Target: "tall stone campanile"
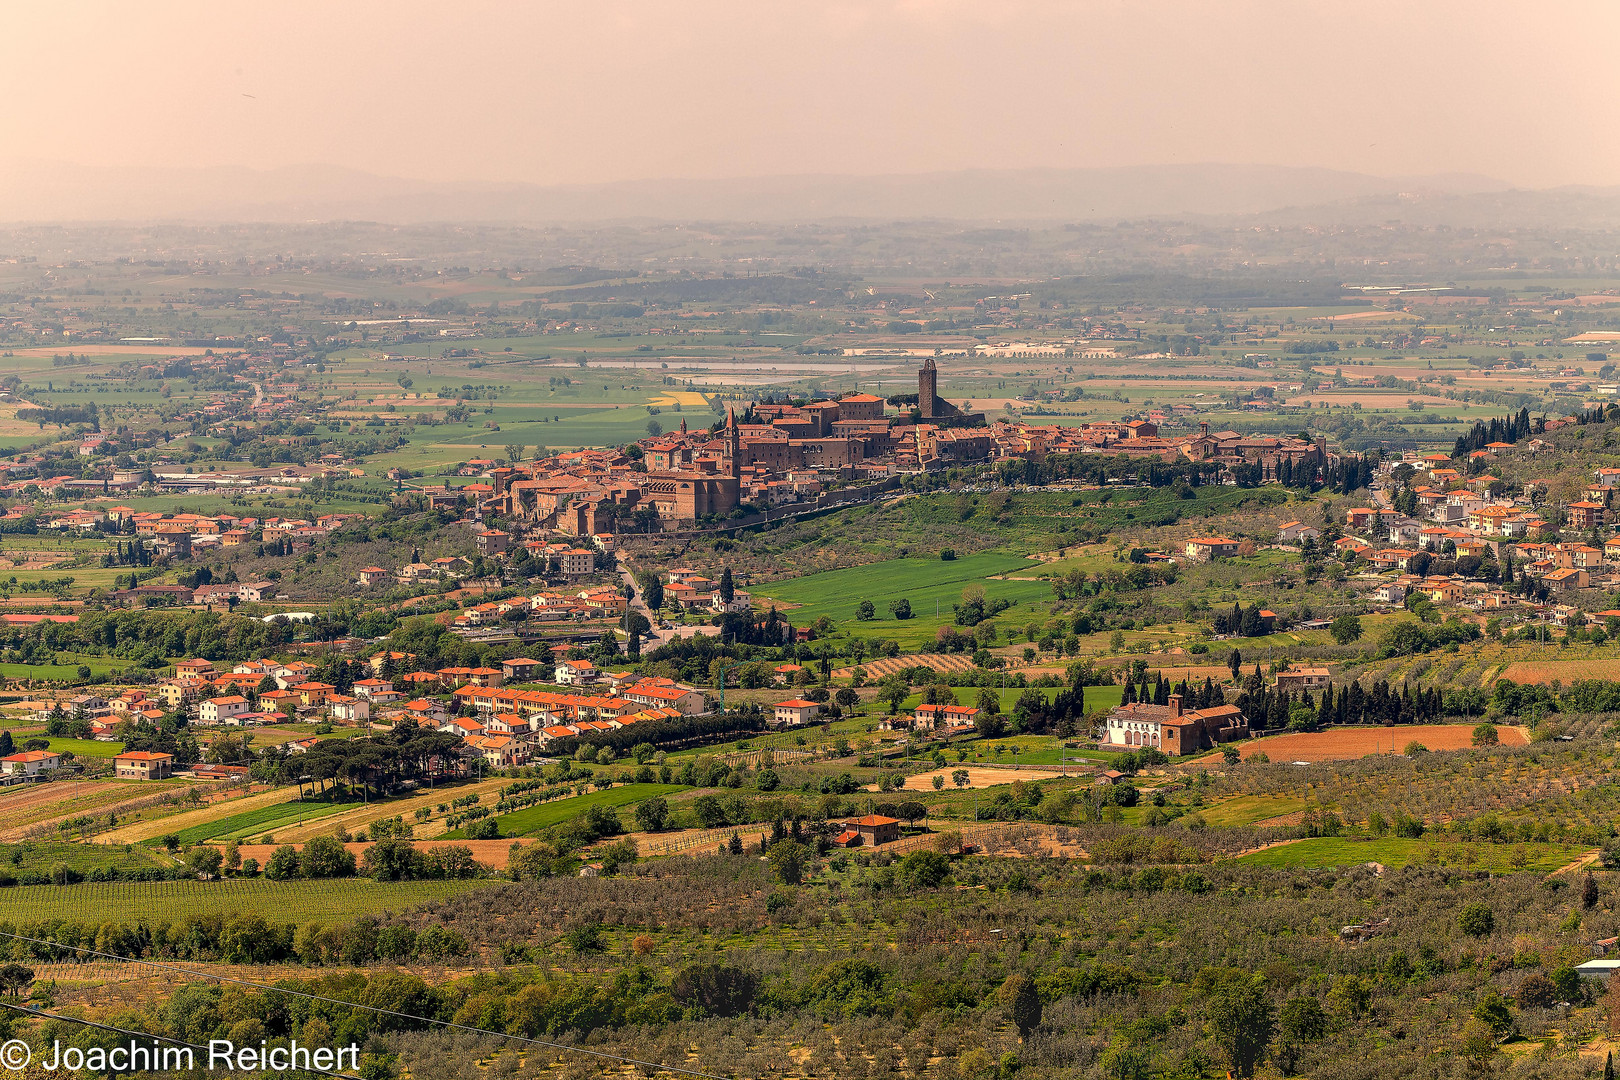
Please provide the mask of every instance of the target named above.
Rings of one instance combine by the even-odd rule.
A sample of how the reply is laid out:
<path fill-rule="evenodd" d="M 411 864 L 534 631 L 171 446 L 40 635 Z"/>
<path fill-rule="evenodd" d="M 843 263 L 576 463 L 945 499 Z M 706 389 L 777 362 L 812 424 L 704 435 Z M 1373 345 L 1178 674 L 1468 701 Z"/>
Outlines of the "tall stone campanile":
<path fill-rule="evenodd" d="M 727 423 L 727 455 L 730 460 L 730 475 L 734 478 L 740 478 L 741 468 L 740 437 L 740 431 L 735 418 L 734 409 L 728 408 Z"/>
<path fill-rule="evenodd" d="M 937 368 L 933 358 L 928 356 L 919 372 L 918 402 L 921 419 L 929 420 L 936 417 L 937 386 Z"/>

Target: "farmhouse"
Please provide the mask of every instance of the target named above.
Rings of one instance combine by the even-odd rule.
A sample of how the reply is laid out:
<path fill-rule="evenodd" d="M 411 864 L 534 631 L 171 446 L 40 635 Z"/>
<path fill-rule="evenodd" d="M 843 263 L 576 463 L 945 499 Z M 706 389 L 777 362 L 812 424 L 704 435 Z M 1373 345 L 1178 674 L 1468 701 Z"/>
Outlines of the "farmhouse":
<path fill-rule="evenodd" d="M 329 716 L 335 721 L 346 723 L 360 723 L 368 720 L 371 702 L 363 697 L 333 694 L 326 701 Z"/>
<path fill-rule="evenodd" d="M 554 680 L 557 684 L 566 686 L 581 685 L 595 681 L 597 677 L 597 669 L 589 660 L 579 659 L 563 660 L 555 667 Z"/>
<path fill-rule="evenodd" d="M 931 727 L 937 730 L 972 727 L 979 710 L 975 707 L 953 704 L 921 704 L 916 707 L 913 717 L 919 727 Z"/>
<path fill-rule="evenodd" d="M 801 699 L 791 699 L 774 704 L 774 719 L 776 723 L 792 726 L 798 726 L 813 721 L 820 711 L 820 706 L 817 702 Z"/>
<path fill-rule="evenodd" d="M 899 821 L 894 818 L 873 814 L 846 822 L 843 830 L 833 842 L 839 846 L 848 847 L 863 845 L 876 846 L 896 840 L 900 837 Z"/>
<path fill-rule="evenodd" d="M 1277 675 L 1276 689 L 1294 692 L 1305 690 L 1319 690 L 1331 683 L 1331 674 L 1327 667 L 1298 667 L 1283 671 Z"/>
<path fill-rule="evenodd" d="M 1183 711 L 1181 695 L 1171 694 L 1166 706 L 1136 703 L 1118 706 L 1110 713 L 1106 725 L 1105 743 L 1112 746 L 1153 747 L 1171 755 L 1192 754 L 1221 742 L 1248 736 L 1249 721 L 1236 706 L 1222 705 L 1200 710 Z"/>
<path fill-rule="evenodd" d="M 1220 536 L 1191 538 L 1185 544 L 1185 557 L 1191 561 L 1202 562 L 1217 558 L 1227 558 L 1236 556 L 1238 548 L 1238 541 Z"/>

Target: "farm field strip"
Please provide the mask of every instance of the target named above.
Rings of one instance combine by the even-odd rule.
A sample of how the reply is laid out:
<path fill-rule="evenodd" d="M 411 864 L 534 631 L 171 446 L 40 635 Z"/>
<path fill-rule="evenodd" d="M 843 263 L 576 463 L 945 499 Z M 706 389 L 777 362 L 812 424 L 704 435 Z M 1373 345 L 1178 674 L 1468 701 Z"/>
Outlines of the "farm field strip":
<path fill-rule="evenodd" d="M 1241 795 L 1219 801 L 1196 812 L 1211 826 L 1247 826 L 1276 817 L 1300 812 L 1307 808 L 1307 802 L 1303 797 L 1279 796 Z"/>
<path fill-rule="evenodd" d="M 500 778 L 468 784 L 455 784 L 434 789 L 422 789 L 408 796 L 359 804 L 348 804 L 342 813 L 289 823 L 276 831 L 277 843 L 301 843 L 317 835 L 334 834 L 341 828 L 354 833 L 375 821 L 400 816 L 414 826 L 414 837 L 430 838 L 443 831 L 443 816 L 424 822 L 416 822 L 412 814 L 423 805 L 430 807 L 475 793 L 492 802 L 500 789 L 513 783 L 510 779 Z"/>
<path fill-rule="evenodd" d="M 1513 866 L 1514 850 L 1519 847 L 1526 860 L 1522 869 L 1546 874 L 1566 866 L 1586 849 L 1577 845 L 1536 843 L 1523 845 L 1444 842 L 1393 838 L 1355 839 L 1340 837 L 1318 837 L 1283 843 L 1241 856 L 1238 861 L 1267 867 L 1342 867 L 1374 862 L 1390 870 L 1410 865 L 1443 862 L 1451 866 L 1471 866 L 1501 872 L 1520 868 Z"/>
<path fill-rule="evenodd" d="M 295 790 L 281 787 L 243 797 L 229 798 L 201 808 L 154 819 L 134 822 L 98 836 L 96 842 L 118 844 L 152 840 L 170 833 L 180 833 L 199 825 L 211 825 L 223 819 L 252 810 L 289 801 L 295 798 Z"/>
<path fill-rule="evenodd" d="M 1398 754 L 1411 742 L 1418 742 L 1431 751 L 1465 749 L 1471 747 L 1474 725 L 1464 724 L 1431 725 L 1409 724 L 1392 727 L 1370 726 L 1335 728 L 1313 733 L 1296 733 L 1263 737 L 1240 743 L 1240 752 L 1245 759 L 1264 752 L 1273 762 L 1350 760 L 1373 754 Z M 1498 726 L 1498 738 L 1505 745 L 1522 745 L 1529 741 L 1523 728 Z"/>
<path fill-rule="evenodd" d="M 577 817 L 596 805 L 614 809 L 686 790 L 681 785 L 639 784 L 634 783 L 567 798 L 545 802 L 497 817 L 502 837 L 526 836 Z M 442 839 L 462 839 L 463 830 L 458 829 L 441 835 Z"/>
<path fill-rule="evenodd" d="M 347 804 L 331 804 L 294 800 L 283 804 L 275 804 L 232 816 L 219 821 L 192 826 L 179 834 L 182 845 L 187 845 L 212 840 L 242 840 L 263 835 L 283 823 L 299 822 L 324 817 L 348 810 Z"/>
<path fill-rule="evenodd" d="M 191 915 L 226 915 L 242 912 L 260 912 L 272 921 L 307 923 L 345 920 L 386 909 L 396 911 L 491 884 L 488 880 L 432 881 L 381 883 L 362 878 L 279 882 L 258 878 L 241 880 L 91 883 L 61 886 L 23 886 L 0 890 L 0 918 L 14 923 L 62 917 L 66 911 L 85 921 L 133 920 L 158 916 L 177 921 Z"/>
<path fill-rule="evenodd" d="M 1065 774 L 1055 769 L 1050 770 L 1013 768 L 1000 769 L 971 764 L 949 765 L 933 772 L 908 776 L 904 785 L 904 790 L 931 791 L 935 790 L 933 783 L 935 777 L 941 778 L 942 790 L 961 790 L 954 782 L 953 774 L 959 771 L 966 771 L 968 780 L 967 789 L 982 789 L 1018 782 L 1043 781 L 1063 778 Z"/>
<path fill-rule="evenodd" d="M 23 834 L 42 825 L 92 814 L 117 813 L 121 807 L 171 792 L 172 785 L 146 785 L 139 782 L 119 781 L 72 781 L 38 785 L 26 790 L 39 796 L 26 803 L 0 801 L 0 841 L 20 839 Z"/>
<path fill-rule="evenodd" d="M 1620 680 L 1620 657 L 1594 657 L 1584 659 L 1562 660 L 1518 660 L 1507 663 L 1498 677 L 1509 679 L 1517 683 L 1546 685 L 1556 681 L 1565 686 L 1584 679 Z"/>

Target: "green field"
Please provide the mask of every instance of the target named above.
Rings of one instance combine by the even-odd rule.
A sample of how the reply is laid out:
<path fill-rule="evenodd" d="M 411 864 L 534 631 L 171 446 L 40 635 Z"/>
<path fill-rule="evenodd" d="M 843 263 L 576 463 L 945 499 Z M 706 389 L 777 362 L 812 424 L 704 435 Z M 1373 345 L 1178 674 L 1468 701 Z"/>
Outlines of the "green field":
<path fill-rule="evenodd" d="M 300 924 L 339 922 L 383 910 L 401 911 L 413 905 L 444 898 L 490 884 L 488 880 L 461 880 L 378 883 L 365 878 L 276 882 L 259 878 L 206 881 L 87 883 L 65 886 L 31 886 L 0 889 L 0 919 L 14 922 L 69 917 L 90 922 L 161 917 L 177 921 L 189 916 L 259 912 L 272 921 Z"/>
<path fill-rule="evenodd" d="M 0 869 L 46 871 L 61 863 L 80 873 L 105 868 L 129 869 L 173 865 L 170 861 L 162 859 L 149 849 L 137 845 L 123 846 L 29 841 L 24 843 L 0 845 Z"/>
<path fill-rule="evenodd" d="M 1113 756 L 1101 751 L 1063 747 L 1064 740 L 1054 736 L 1020 735 L 976 740 L 953 745 L 946 753 L 947 758 L 954 760 L 956 750 L 965 749 L 970 753 L 969 762 L 1007 762 L 1025 765 L 1045 765 L 1056 767 L 1066 762 L 1092 763 L 1109 761 Z"/>
<path fill-rule="evenodd" d="M 1111 709 L 1119 705 L 1124 687 L 1117 685 L 1089 686 L 1084 688 L 1084 702 L 1088 714 Z M 1005 689 L 997 688 L 993 690 L 998 696 L 1002 712 L 1006 716 L 1012 713 L 1019 697 L 1029 689 L 1009 687 Z M 953 687 L 952 692 L 959 704 L 976 706 L 983 689 L 978 687 Z M 1053 687 L 1038 688 L 1049 702 L 1060 692 L 1061 688 Z M 916 701 L 903 707 L 914 708 Z"/>
<path fill-rule="evenodd" d="M 188 845 L 206 841 L 253 840 L 277 828 L 355 808 L 353 803 L 306 802 L 294 799 L 288 802 L 266 806 L 211 822 L 190 827 L 178 834 L 182 844 Z"/>
<path fill-rule="evenodd" d="M 77 758 L 101 758 L 110 759 L 123 751 L 124 745 L 118 742 L 105 742 L 57 737 L 49 738 L 51 752 L 57 753 L 70 752 Z"/>
<path fill-rule="evenodd" d="M 112 661 L 104 657 L 87 657 L 82 660 L 67 664 L 24 664 L 0 663 L 0 676 L 13 679 L 27 679 L 53 681 L 68 681 L 78 677 L 77 667 L 81 664 L 90 668 L 93 675 L 99 677 L 108 675 L 129 667 L 128 663 Z M 75 589 L 90 587 L 75 574 Z"/>
<path fill-rule="evenodd" d="M 529 836 L 578 816 L 593 806 L 605 806 L 614 809 L 687 789 L 681 786 L 650 783 L 619 786 L 565 799 L 543 803 L 497 817 L 501 837 Z M 439 839 L 464 839 L 464 830 L 457 829 L 443 834 Z"/>
<path fill-rule="evenodd" d="M 1241 856 L 1241 861 L 1269 867 L 1341 867 L 1376 862 L 1391 870 L 1413 864 L 1425 864 L 1480 868 L 1500 872 L 1522 869 L 1546 873 L 1571 863 L 1583 852 L 1582 847 L 1565 844 L 1534 844 L 1516 845 L 1481 843 L 1470 844 L 1391 838 L 1361 840 L 1343 837 L 1323 837 L 1306 839 Z M 1516 849 L 1525 855 L 1523 867 L 1514 867 L 1513 860 Z"/>
<path fill-rule="evenodd" d="M 1198 814 L 1211 826 L 1248 826 L 1267 819 L 1304 810 L 1307 804 L 1303 797 L 1254 795 L 1240 795 L 1197 810 Z"/>
<path fill-rule="evenodd" d="M 992 579 L 994 575 L 1035 572 L 1039 566 L 1014 554 L 982 553 L 951 560 L 908 558 L 821 572 L 793 580 L 761 586 L 754 590 L 756 602 L 776 601 L 795 606 L 787 615 L 795 625 L 806 625 L 825 615 L 842 628 L 864 637 L 880 637 L 896 639 L 902 647 L 915 649 L 934 639 L 939 627 L 953 623 L 953 605 L 961 602 L 963 589 L 971 585 L 983 586 L 987 600 L 1004 599 L 1015 605 L 1004 614 L 1020 624 L 1032 611 L 1032 603 L 1052 598 L 1051 587 L 1044 581 Z M 909 599 L 913 613 L 912 619 L 900 621 L 889 615 L 888 604 L 902 598 Z M 878 617 L 866 622 L 855 621 L 861 600 L 871 600 Z"/>

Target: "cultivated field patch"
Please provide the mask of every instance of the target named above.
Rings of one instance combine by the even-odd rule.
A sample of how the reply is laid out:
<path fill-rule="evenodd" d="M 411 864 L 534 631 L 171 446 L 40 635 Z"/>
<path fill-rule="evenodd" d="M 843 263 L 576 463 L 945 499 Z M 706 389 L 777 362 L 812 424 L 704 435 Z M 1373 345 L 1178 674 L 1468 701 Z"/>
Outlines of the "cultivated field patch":
<path fill-rule="evenodd" d="M 84 921 L 135 920 L 158 915 L 177 922 L 193 915 L 227 915 L 257 911 L 273 921 L 297 923 L 348 921 L 359 915 L 385 910 L 401 911 L 413 905 L 444 898 L 489 884 L 485 879 L 381 883 L 362 878 L 309 881 L 270 881 L 262 878 L 197 881 L 90 883 L 62 886 L 28 886 L 0 889 L 0 919 L 13 923 L 63 917 L 64 912 Z"/>
<path fill-rule="evenodd" d="M 1466 749 L 1472 747 L 1473 725 L 1454 724 L 1450 725 L 1407 725 L 1396 727 L 1347 727 L 1312 733 L 1297 733 L 1260 738 L 1239 744 L 1239 751 L 1245 759 L 1263 752 L 1274 762 L 1349 760 L 1373 754 L 1399 754 L 1414 740 L 1432 751 Z M 1502 726 L 1497 729 L 1500 742 L 1507 745 L 1521 745 L 1529 742 L 1526 734 L 1519 728 Z"/>
<path fill-rule="evenodd" d="M 869 679 L 877 680 L 907 669 L 922 666 L 941 672 L 963 672 L 973 670 L 974 666 L 970 657 L 957 654 L 921 654 L 910 656 L 883 658 L 863 662 L 860 666 L 866 670 Z M 848 678 L 853 672 L 853 666 L 834 672 L 835 676 Z"/>
<path fill-rule="evenodd" d="M 490 840 L 412 840 L 412 846 L 419 851 L 428 852 L 448 847 L 469 848 L 475 861 L 497 870 L 503 870 L 507 866 L 514 841 L 510 839 Z M 274 844 L 241 844 L 238 848 L 243 859 L 254 858 L 262 867 L 280 845 Z M 345 843 L 345 848 L 359 860 L 371 842 L 361 841 Z M 297 850 L 302 850 L 302 843 L 291 845 Z"/>
<path fill-rule="evenodd" d="M 943 790 L 951 790 L 963 787 L 970 789 L 981 789 L 1021 781 L 1036 781 L 1060 778 L 1066 774 L 1055 770 L 1012 768 L 1001 769 L 970 765 L 956 765 L 928 773 L 907 776 L 904 786 L 906 790 L 935 791 L 933 780 L 936 776 L 941 778 Z M 958 771 L 966 772 L 968 782 L 964 785 L 956 785 L 953 776 Z"/>
<path fill-rule="evenodd" d="M 1499 677 L 1506 678 L 1521 684 L 1550 684 L 1555 680 L 1566 686 L 1584 679 L 1598 679 L 1613 680 L 1620 679 L 1620 657 L 1595 657 L 1585 659 L 1537 661 L 1516 661 L 1508 664 Z"/>
<path fill-rule="evenodd" d="M 1281 868 L 1340 867 L 1373 863 L 1387 870 L 1415 864 L 1462 866 L 1495 871 L 1524 870 L 1549 873 L 1566 865 L 1583 851 L 1579 846 L 1564 844 L 1511 845 L 1507 844 L 1439 842 L 1388 837 L 1371 839 L 1323 837 L 1276 845 L 1240 857 L 1240 861 L 1256 865 Z"/>

